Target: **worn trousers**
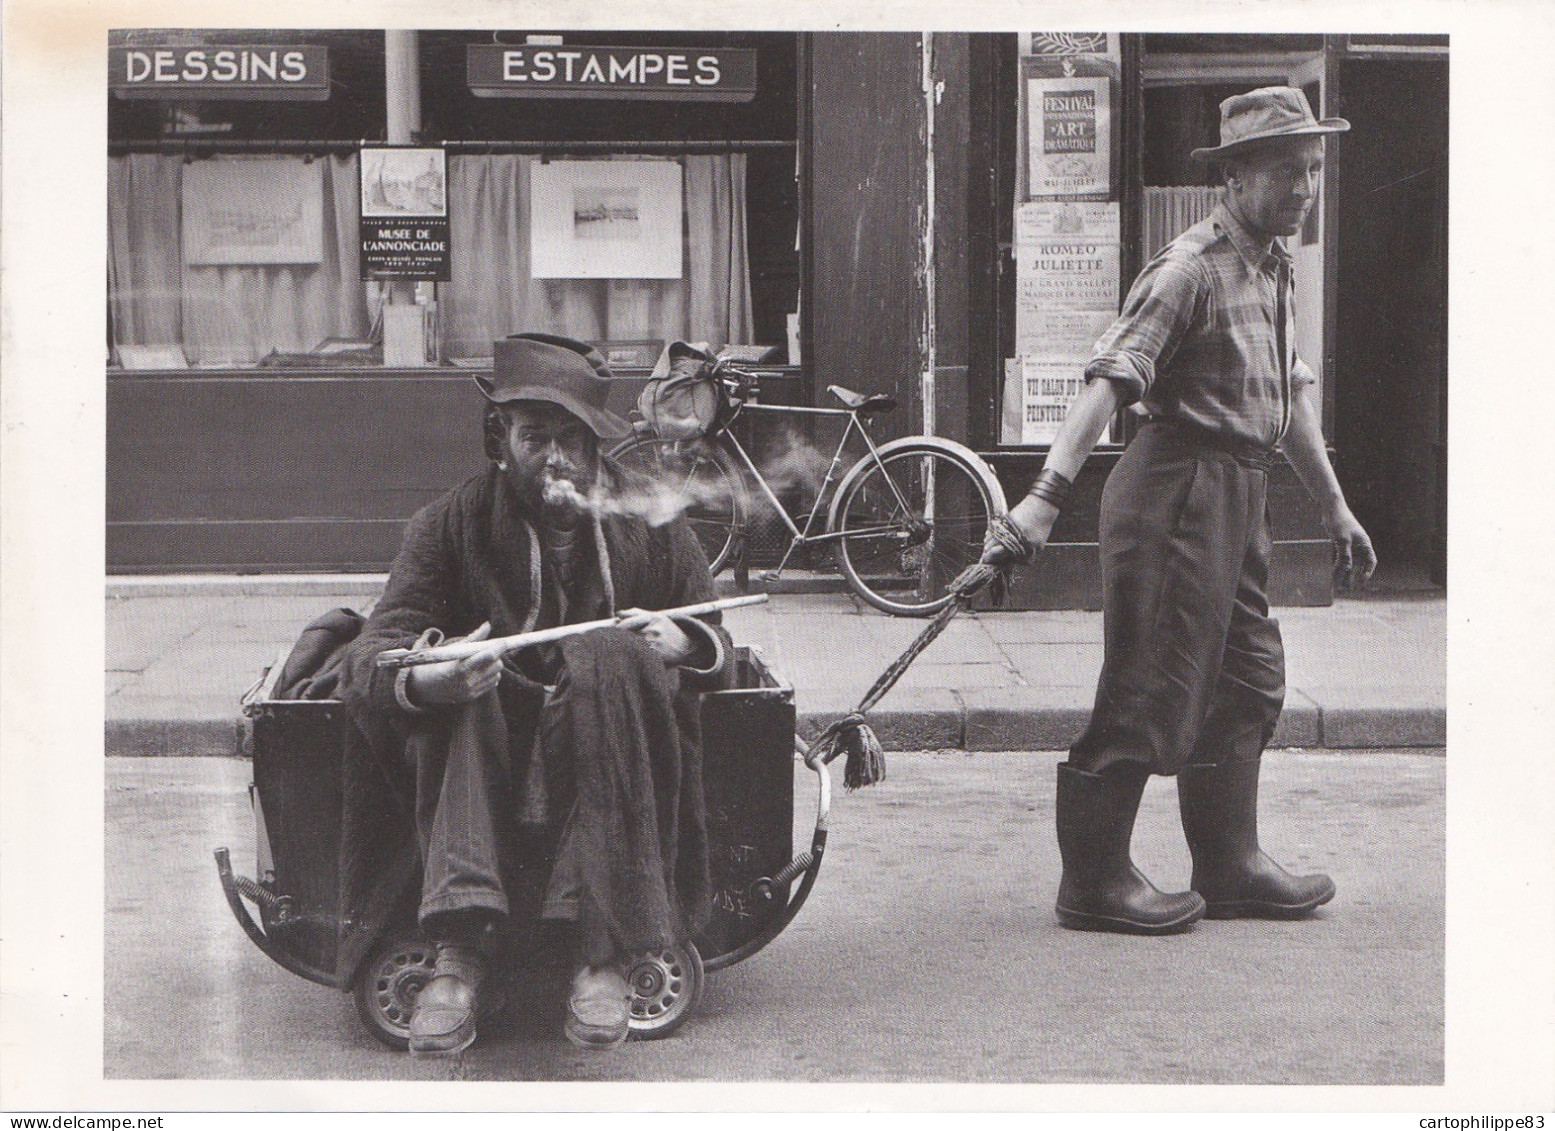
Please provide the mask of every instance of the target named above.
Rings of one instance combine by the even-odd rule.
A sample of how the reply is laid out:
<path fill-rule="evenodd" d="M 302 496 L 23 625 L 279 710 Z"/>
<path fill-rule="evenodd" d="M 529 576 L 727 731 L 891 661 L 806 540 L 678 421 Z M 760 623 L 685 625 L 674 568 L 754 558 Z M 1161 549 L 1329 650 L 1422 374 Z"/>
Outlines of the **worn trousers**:
<path fill-rule="evenodd" d="M 417 783 L 417 831 L 424 865 L 419 917 L 424 922 L 435 916 L 463 912 L 485 912 L 501 918 L 510 910 L 503 864 L 510 857 L 514 838 L 511 819 L 516 807 L 508 730 L 498 693 L 494 692 L 444 711 L 440 722 L 413 735 L 406 751 L 414 760 Z"/>
<path fill-rule="evenodd" d="M 1168 421 L 1144 424 L 1110 476 L 1103 492 L 1099 536 L 1104 596 L 1104 661 L 1089 725 L 1070 751 L 1070 762 L 1091 773 L 1129 762 L 1171 776 L 1188 764 L 1224 764 L 1258 757 L 1273 735 L 1284 700 L 1284 655 L 1278 624 L 1270 615 L 1265 591 L 1272 540 L 1267 503 L 1267 455 L 1237 451 Z"/>
<path fill-rule="evenodd" d="M 676 945 L 701 918 L 709 883 L 699 755 L 694 739 L 682 742 L 682 728 L 695 726 L 676 712 L 677 677 L 635 633 L 611 630 L 571 638 L 561 644 L 566 660 L 538 718 L 538 735 L 515 763 L 514 739 L 498 692 L 439 712 L 437 721 L 412 737 L 406 751 L 416 760 L 417 826 L 424 867 L 419 916 L 422 923 L 450 913 L 486 913 L 492 917 L 576 919 L 579 956 L 592 966 L 656 946 Z"/>

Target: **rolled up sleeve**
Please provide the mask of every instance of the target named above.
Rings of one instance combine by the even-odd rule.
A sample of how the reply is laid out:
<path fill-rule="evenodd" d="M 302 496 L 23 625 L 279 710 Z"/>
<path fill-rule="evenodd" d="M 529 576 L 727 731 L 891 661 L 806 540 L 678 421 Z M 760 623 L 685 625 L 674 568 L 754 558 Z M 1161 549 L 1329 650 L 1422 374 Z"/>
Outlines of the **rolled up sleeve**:
<path fill-rule="evenodd" d="M 726 631 L 699 618 L 678 616 L 671 618 L 686 634 L 692 645 L 693 651 L 680 665 L 682 676 L 689 686 L 699 690 L 716 690 L 731 686 L 734 674 L 732 645 Z"/>
<path fill-rule="evenodd" d="M 1124 403 L 1132 403 L 1144 397 L 1153 386 L 1159 366 L 1170 359 L 1190 326 L 1206 289 L 1202 275 L 1193 262 L 1183 262 L 1170 258 L 1159 258 L 1147 266 L 1130 290 L 1121 313 L 1097 344 L 1085 371 L 1086 382 L 1107 378 L 1122 387 Z"/>
<path fill-rule="evenodd" d="M 1319 382 L 1314 370 L 1299 358 L 1296 358 L 1291 370 L 1291 380 L 1294 387 L 1305 386 L 1314 386 Z"/>

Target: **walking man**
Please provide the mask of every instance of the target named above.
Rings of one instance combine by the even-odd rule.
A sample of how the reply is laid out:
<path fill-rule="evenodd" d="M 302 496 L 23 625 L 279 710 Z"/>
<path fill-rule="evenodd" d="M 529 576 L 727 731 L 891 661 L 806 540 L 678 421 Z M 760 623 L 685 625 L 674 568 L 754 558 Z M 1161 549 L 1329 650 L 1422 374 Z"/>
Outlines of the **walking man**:
<path fill-rule="evenodd" d="M 1264 592 L 1272 543 L 1266 499 L 1268 471 L 1280 448 L 1321 507 L 1343 582 L 1364 582 L 1377 564 L 1369 538 L 1348 508 L 1325 451 L 1315 374 L 1294 354 L 1289 254 L 1281 241 L 1299 231 L 1318 194 L 1326 135 L 1350 128 L 1342 118 L 1316 120 L 1301 90 L 1270 86 L 1222 102 L 1219 146 L 1192 153 L 1219 166 L 1225 193 L 1212 214 L 1174 240 L 1145 267 L 1085 369 L 1086 381 L 1035 483 L 1003 524 L 1004 544 L 991 537 L 983 560 L 999 564 L 1045 543 L 1076 474 L 1118 407 L 1135 405 L 1145 422 L 1106 483 L 1099 520 L 1104 594 L 1104 664 L 1089 725 L 1058 769 L 1056 824 L 1064 871 L 1055 908 L 1064 927 L 1157 935 L 1182 930 L 1202 917 L 1300 918 L 1334 897 L 1327 875 L 1292 876 L 1260 850 L 1255 811 L 1261 754 L 1274 733 L 1284 696 L 1283 645 Z M 1163 894 L 1133 866 L 1128 847 L 1144 784 L 1151 773 L 1177 775 L 1183 828 L 1193 857 L 1192 891 Z"/>

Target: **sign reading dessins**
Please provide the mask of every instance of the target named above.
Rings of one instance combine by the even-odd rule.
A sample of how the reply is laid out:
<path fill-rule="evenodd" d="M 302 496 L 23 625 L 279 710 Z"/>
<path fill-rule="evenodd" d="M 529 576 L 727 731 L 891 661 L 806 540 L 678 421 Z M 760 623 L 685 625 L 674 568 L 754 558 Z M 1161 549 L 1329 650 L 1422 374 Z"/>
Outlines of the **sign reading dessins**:
<path fill-rule="evenodd" d="M 120 98 L 276 100 L 326 100 L 329 96 L 328 48 L 322 46 L 238 45 L 205 44 L 180 46 L 114 47 L 109 48 L 109 89 Z"/>
<path fill-rule="evenodd" d="M 467 46 L 467 82 L 472 94 L 483 97 L 522 97 L 721 101 L 751 101 L 756 93 L 756 50 L 747 48 L 713 48 L 641 47 L 472 44 Z"/>

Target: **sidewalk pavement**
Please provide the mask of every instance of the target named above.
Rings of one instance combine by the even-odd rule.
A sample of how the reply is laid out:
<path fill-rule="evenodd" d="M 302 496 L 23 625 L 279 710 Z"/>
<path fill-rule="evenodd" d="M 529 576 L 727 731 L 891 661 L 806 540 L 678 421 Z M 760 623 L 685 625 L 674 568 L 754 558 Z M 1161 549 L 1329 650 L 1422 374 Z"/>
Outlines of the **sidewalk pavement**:
<path fill-rule="evenodd" d="M 335 606 L 368 609 L 382 586 L 383 575 L 315 575 L 311 576 L 109 578 L 106 605 L 105 751 L 110 755 L 233 755 L 239 751 L 239 698 L 269 664 L 284 656 L 304 624 Z M 1055 750 L 1076 739 L 1089 714 L 1101 660 L 1101 615 L 1090 611 L 966 613 L 956 617 L 869 715 L 886 750 Z M 1445 746 L 1446 601 L 1440 594 L 1342 598 L 1331 608 L 1279 608 L 1287 655 L 1287 698 L 1274 746 L 1342 749 Z M 928 622 L 884 615 L 846 593 L 805 591 L 829 586 L 800 584 L 763 604 L 729 611 L 724 618 L 737 643 L 760 648 L 769 663 L 793 686 L 801 733 L 809 735 L 851 708 Z"/>

